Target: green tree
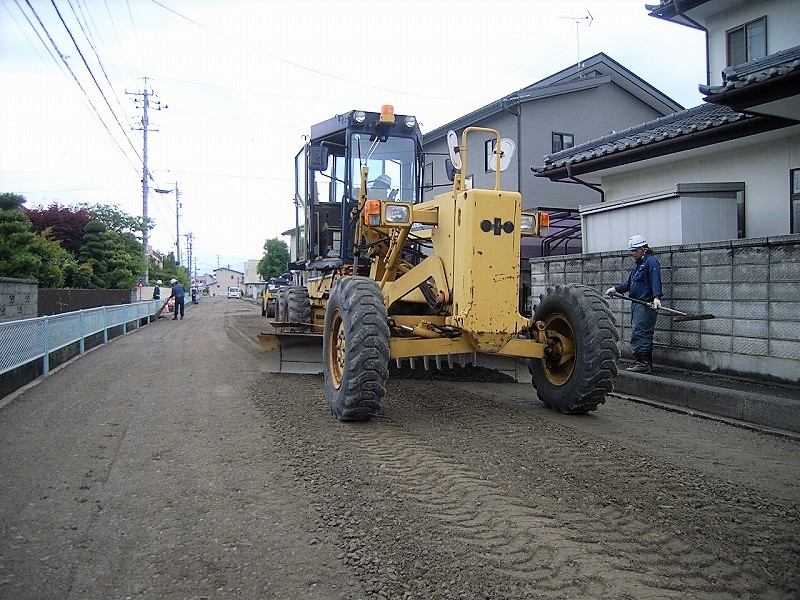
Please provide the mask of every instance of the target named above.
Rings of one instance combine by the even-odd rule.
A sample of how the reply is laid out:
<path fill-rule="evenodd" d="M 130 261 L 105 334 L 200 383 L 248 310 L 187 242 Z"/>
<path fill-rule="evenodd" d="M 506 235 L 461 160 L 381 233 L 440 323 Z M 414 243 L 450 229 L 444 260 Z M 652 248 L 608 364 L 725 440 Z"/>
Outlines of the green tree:
<path fill-rule="evenodd" d="M 69 253 L 63 249 L 57 241 L 51 239 L 49 230 L 37 234 L 32 231 L 32 223 L 23 211 L 22 204 L 26 201 L 23 196 L 11 193 L 1 193 L 0 198 L 0 276 L 36 280 L 42 287 L 56 287 L 64 284 L 64 270 L 67 264 L 74 261 Z"/>
<path fill-rule="evenodd" d="M 31 230 L 32 224 L 20 207 L 26 201 L 23 196 L 11 193 L 2 193 L 0 197 L 0 276 L 28 279 L 34 279 L 41 265 L 41 258 L 32 251 L 32 247 L 37 237 Z"/>
<path fill-rule="evenodd" d="M 266 241 L 263 247 L 265 252 L 257 266 L 257 271 L 265 281 L 272 277 L 279 276 L 287 271 L 290 254 L 287 244 L 283 241 L 277 238 L 273 238 Z"/>
<path fill-rule="evenodd" d="M 160 279 L 166 283 L 173 277 L 187 286 L 190 279 L 188 269 L 177 264 L 174 254 L 171 252 L 164 257 L 163 267 L 158 267 L 151 261 L 149 275 L 151 282 Z"/>
<path fill-rule="evenodd" d="M 142 270 L 141 257 L 135 252 L 136 248 L 131 246 L 129 236 L 109 229 L 104 223 L 96 219 L 88 223 L 85 228 L 84 243 L 79 256 L 79 260 L 91 269 L 91 287 L 105 289 L 123 289 L 132 287 Z"/>
<path fill-rule="evenodd" d="M 36 234 L 36 238 L 31 248 L 32 252 L 40 258 L 41 262 L 36 278 L 39 282 L 40 287 L 53 288 L 63 287 L 64 285 L 73 286 L 71 275 L 77 267 L 77 263 L 75 257 L 61 246 L 60 241 L 53 239 L 49 228 L 44 231 Z"/>

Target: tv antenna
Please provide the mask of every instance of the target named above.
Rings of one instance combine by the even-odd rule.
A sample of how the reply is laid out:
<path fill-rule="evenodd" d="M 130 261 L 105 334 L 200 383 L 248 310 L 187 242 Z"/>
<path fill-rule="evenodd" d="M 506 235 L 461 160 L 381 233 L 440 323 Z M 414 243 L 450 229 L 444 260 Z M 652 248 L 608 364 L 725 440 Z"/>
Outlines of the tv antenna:
<path fill-rule="evenodd" d="M 586 16 L 582 17 L 560 17 L 558 18 L 572 20 L 576 26 L 576 39 L 577 45 L 578 63 L 580 64 L 581 59 L 580 46 L 580 26 L 583 24 L 587 24 L 587 27 L 590 27 L 593 21 L 593 17 L 588 10 Z"/>

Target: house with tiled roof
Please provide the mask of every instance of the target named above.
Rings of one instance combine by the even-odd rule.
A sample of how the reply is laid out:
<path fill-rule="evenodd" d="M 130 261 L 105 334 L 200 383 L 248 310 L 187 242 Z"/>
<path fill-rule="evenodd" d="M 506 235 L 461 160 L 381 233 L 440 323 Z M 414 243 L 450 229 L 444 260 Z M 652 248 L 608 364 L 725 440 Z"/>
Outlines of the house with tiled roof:
<path fill-rule="evenodd" d="M 654 17 L 707 32 L 707 81 L 698 83 L 705 103 L 601 136 L 549 155 L 531 167 L 537 177 L 559 184 L 579 182 L 595 192 L 595 201 L 580 206 L 583 254 L 531 259 L 531 289 L 534 297 L 551 285 L 575 282 L 593 286 L 600 291 L 627 278 L 631 264 L 626 245 L 631 234 L 643 234 L 660 260 L 665 305 L 684 312 L 714 314 L 713 319 L 685 323 L 659 315 L 654 338 L 654 363 L 800 384 L 800 142 L 800 27 L 800 3 L 796 0 L 665 0 L 645 8 Z M 620 300 L 609 300 L 622 340 L 630 339 L 630 307 Z M 620 343 L 623 355 L 631 354 L 628 342 Z"/>
<path fill-rule="evenodd" d="M 710 80 L 699 85 L 705 103 L 585 142 L 546 156 L 543 163 L 531 167 L 537 177 L 554 182 L 580 182 L 595 191 L 595 199 L 580 206 L 584 252 L 591 253 L 622 248 L 631 233 L 643 233 L 653 247 L 800 233 L 800 30 L 800 2 L 793 0 L 662 0 L 660 4 L 646 7 L 652 16 L 706 31 Z"/>
<path fill-rule="evenodd" d="M 445 161 L 448 155 L 446 135 L 450 129 L 460 132 L 468 126 L 490 127 L 515 140 L 517 147 L 512 163 L 502 175 L 502 188 L 521 192 L 525 209 L 554 208 L 551 224 L 556 225 L 558 214 L 568 215 L 574 210 L 576 224 L 578 205 L 594 201 L 597 193 L 581 186 L 564 186 L 530 176 L 529 167 L 544 155 L 558 150 L 571 148 L 614 129 L 618 130 L 673 113 L 683 107 L 604 53 L 599 53 L 523 88 L 515 91 L 425 134 L 422 143 L 427 156 L 424 173 L 425 198 L 429 199 L 452 185 L 446 176 Z M 494 188 L 495 173 L 488 167 L 495 140 L 487 134 L 470 135 L 470 149 L 463 170 L 468 185 L 477 188 Z M 536 255 L 531 247 L 523 247 L 523 257 Z"/>

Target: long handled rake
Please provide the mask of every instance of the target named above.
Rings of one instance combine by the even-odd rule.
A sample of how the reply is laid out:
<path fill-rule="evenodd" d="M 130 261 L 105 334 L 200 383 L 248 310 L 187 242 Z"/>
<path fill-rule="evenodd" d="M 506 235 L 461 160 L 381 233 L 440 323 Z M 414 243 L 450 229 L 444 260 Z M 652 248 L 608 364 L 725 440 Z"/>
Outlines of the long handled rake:
<path fill-rule="evenodd" d="M 716 315 L 710 314 L 691 314 L 662 306 L 658 310 L 667 314 L 668 315 L 673 317 L 675 322 L 714 319 Z M 654 308 L 652 303 L 645 301 L 629 297 L 619 293 L 613 293 L 609 296 L 628 301 L 646 306 L 650 308 Z"/>

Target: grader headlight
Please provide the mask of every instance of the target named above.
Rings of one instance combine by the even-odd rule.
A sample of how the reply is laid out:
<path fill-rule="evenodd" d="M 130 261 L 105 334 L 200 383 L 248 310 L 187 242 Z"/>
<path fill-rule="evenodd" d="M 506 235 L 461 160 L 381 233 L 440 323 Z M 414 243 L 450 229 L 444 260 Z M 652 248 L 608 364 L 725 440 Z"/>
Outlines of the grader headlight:
<path fill-rule="evenodd" d="M 522 236 L 545 236 L 547 232 L 547 227 L 549 227 L 549 214 L 545 212 L 540 212 L 532 212 L 522 213 L 520 228 Z"/>
<path fill-rule="evenodd" d="M 522 214 L 521 217 L 520 229 L 522 235 L 535 235 L 536 231 L 536 216 L 532 214 Z"/>
<path fill-rule="evenodd" d="M 411 204 L 391 202 L 389 203 L 383 203 L 384 211 L 384 222 L 388 225 L 410 225 L 411 217 Z"/>

